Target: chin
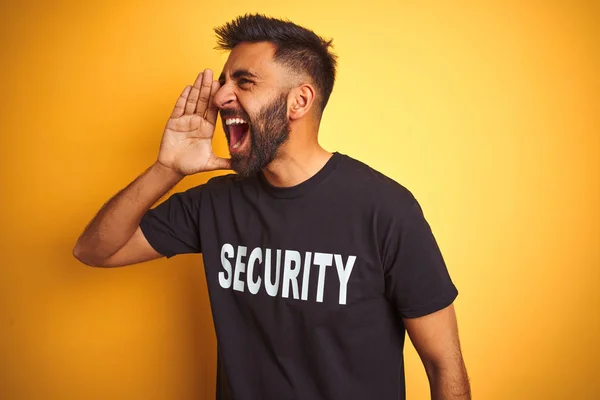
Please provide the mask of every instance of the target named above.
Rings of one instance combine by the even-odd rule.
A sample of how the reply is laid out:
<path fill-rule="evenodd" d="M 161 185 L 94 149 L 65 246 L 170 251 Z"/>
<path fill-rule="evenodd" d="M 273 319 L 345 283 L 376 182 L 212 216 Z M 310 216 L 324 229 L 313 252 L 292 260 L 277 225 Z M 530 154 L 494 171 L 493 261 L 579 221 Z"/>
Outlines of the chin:
<path fill-rule="evenodd" d="M 242 177 L 248 177 L 253 175 L 253 171 L 250 171 L 248 158 L 245 156 L 236 155 L 231 157 L 231 164 L 232 170 Z"/>

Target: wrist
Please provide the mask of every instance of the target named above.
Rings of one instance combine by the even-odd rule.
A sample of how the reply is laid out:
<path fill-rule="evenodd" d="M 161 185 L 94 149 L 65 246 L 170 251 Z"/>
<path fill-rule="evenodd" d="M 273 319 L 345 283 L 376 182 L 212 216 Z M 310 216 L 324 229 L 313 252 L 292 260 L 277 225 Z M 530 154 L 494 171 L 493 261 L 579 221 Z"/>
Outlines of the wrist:
<path fill-rule="evenodd" d="M 185 176 L 184 174 L 171 168 L 164 165 L 158 161 L 155 162 L 150 169 L 159 175 L 161 178 L 166 180 L 174 185 L 175 184 L 182 180 Z"/>

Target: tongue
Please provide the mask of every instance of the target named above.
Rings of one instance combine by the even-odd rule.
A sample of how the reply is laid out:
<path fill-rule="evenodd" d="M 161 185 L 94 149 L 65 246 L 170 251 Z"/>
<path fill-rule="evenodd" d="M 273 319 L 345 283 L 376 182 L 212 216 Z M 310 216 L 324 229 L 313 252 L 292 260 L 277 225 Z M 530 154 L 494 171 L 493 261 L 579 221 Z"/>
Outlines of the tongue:
<path fill-rule="evenodd" d="M 229 129 L 230 133 L 230 147 L 232 147 L 239 142 L 241 142 L 244 138 L 247 133 L 248 129 L 248 125 L 246 124 L 233 124 L 235 125 L 231 125 Z"/>

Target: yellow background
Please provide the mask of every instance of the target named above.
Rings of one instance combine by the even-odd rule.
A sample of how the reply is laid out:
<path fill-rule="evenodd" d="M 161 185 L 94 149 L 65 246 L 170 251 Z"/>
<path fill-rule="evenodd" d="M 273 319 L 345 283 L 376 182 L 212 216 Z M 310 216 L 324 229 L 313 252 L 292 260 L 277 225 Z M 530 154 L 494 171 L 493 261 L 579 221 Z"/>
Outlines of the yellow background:
<path fill-rule="evenodd" d="M 7 400 L 193 399 L 214 397 L 215 343 L 201 256 L 188 255 L 120 269 L 105 270 L 86 267 L 72 258 L 71 250 L 76 238 L 101 205 L 154 161 L 164 125 L 181 90 L 206 66 L 219 71 L 228 55 L 214 50 L 213 28 L 242 13 L 258 11 L 290 19 L 334 40 L 339 60 L 339 76 L 319 134 L 325 147 L 356 157 L 407 186 L 418 197 L 435 232 L 460 295 L 456 303 L 464 352 L 476 400 L 598 399 L 600 395 L 600 289 L 600 1 L 386 1 L 231 1 L 127 2 L 37 1 L 3 2 L 0 26 L 2 73 L 0 77 L 1 120 L 0 299 L 0 398 Z M 413 348 L 406 346 L 408 399 L 428 399 L 427 379 Z M 188 177 L 176 190 L 204 182 L 210 175 Z M 215 145 L 220 155 L 228 154 L 220 127 Z"/>

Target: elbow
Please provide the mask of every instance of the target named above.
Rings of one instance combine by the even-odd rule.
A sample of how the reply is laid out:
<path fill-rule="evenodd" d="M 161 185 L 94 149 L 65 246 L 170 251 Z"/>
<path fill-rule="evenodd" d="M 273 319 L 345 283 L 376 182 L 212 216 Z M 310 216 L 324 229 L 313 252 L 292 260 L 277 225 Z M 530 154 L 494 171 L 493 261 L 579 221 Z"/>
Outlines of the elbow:
<path fill-rule="evenodd" d="M 441 359 L 426 359 L 422 360 L 423 364 L 428 375 L 435 376 L 442 374 L 448 371 L 453 371 L 460 370 L 464 369 L 464 362 L 461 358 L 457 359 L 453 358 L 447 359 L 439 358 Z"/>
<path fill-rule="evenodd" d="M 72 254 L 75 259 L 84 264 L 91 267 L 106 267 L 101 261 L 95 258 L 88 252 L 81 248 L 78 242 L 72 249 Z"/>

